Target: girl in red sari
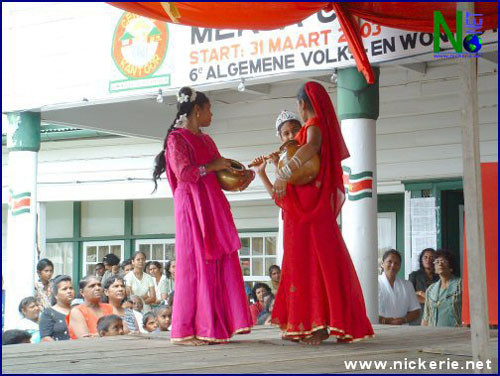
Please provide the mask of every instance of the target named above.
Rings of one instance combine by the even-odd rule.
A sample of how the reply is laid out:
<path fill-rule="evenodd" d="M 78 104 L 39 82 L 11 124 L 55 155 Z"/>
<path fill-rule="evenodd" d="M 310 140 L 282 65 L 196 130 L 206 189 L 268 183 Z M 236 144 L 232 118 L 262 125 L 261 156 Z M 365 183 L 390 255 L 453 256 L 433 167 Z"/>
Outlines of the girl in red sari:
<path fill-rule="evenodd" d="M 296 139 L 302 146 L 288 164 L 278 171 L 278 177 L 273 187 L 275 199 L 284 212 L 284 256 L 281 279 L 272 316 L 272 323 L 280 326 L 284 339 L 299 340 L 304 344 L 319 345 L 331 335 L 336 336 L 340 341 L 349 342 L 373 336 L 373 329 L 367 317 L 362 290 L 354 267 L 336 220 L 344 200 L 341 161 L 349 156 L 331 100 L 326 90 L 317 82 L 308 82 L 298 92 L 298 110 L 305 123 Z M 321 159 L 320 171 L 316 179 L 307 185 L 295 186 L 287 183 L 292 173 L 319 152 Z"/>

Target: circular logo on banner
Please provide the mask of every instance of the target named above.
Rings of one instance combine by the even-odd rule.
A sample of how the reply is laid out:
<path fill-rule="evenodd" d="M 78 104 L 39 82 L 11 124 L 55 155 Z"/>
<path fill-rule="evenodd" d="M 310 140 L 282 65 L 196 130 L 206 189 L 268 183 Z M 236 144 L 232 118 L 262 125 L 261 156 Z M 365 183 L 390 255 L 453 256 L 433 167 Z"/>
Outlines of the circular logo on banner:
<path fill-rule="evenodd" d="M 166 55 L 168 43 L 168 32 L 167 23 L 143 17 L 129 12 L 125 12 L 119 21 L 114 34 L 112 48 L 112 54 L 115 64 L 122 74 L 129 78 L 134 79 L 144 78 L 149 76 L 156 72 L 163 62 Z"/>

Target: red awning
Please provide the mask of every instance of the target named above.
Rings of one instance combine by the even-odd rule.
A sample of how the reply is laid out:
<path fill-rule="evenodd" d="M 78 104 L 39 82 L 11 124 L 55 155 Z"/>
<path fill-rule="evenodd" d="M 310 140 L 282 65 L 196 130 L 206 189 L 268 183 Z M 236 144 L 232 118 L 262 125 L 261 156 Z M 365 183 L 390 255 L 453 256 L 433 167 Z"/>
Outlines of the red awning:
<path fill-rule="evenodd" d="M 455 32 L 456 2 L 109 2 L 115 7 L 150 18 L 193 26 L 221 29 L 238 29 L 269 30 L 276 29 L 299 22 L 323 9 L 328 10 L 334 10 L 347 37 L 348 45 L 354 56 L 359 70 L 364 74 L 368 83 L 374 83 L 374 73 L 365 52 L 360 36 L 358 24 L 352 16 L 360 17 L 368 21 L 392 28 L 424 32 L 434 32 L 434 10 L 441 10 L 451 29 Z M 483 30 L 498 28 L 498 13 L 497 2 L 475 2 L 475 14 L 483 14 Z"/>

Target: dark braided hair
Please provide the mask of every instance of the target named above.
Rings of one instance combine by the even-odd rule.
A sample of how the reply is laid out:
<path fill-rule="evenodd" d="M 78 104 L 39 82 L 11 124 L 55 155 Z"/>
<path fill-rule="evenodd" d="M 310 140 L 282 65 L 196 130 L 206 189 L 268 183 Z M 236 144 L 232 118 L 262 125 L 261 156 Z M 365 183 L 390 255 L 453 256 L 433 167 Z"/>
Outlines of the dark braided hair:
<path fill-rule="evenodd" d="M 155 158 L 155 166 L 153 174 L 153 179 L 155 186 L 153 192 L 157 191 L 157 181 L 166 170 L 166 160 L 165 153 L 167 149 L 167 144 L 169 135 L 173 131 L 175 126 L 181 115 L 191 116 L 195 105 L 202 107 L 209 102 L 208 97 L 203 93 L 195 90 L 189 87 L 183 87 L 179 90 L 178 97 L 186 94 L 190 101 L 180 102 L 178 99 L 177 104 L 177 113 L 174 120 L 170 126 L 165 137 L 162 150 Z M 193 92 L 196 92 L 196 98 L 192 101 Z"/>

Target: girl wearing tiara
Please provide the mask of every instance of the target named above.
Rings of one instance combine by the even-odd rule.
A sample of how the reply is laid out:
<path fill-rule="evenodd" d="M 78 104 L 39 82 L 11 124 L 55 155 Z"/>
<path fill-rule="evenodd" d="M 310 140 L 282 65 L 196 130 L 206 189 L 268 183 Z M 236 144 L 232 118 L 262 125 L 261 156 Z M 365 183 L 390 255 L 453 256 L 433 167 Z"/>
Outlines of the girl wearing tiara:
<path fill-rule="evenodd" d="M 276 133 L 283 143 L 295 139 L 301 128 L 301 124 L 299 116 L 293 112 L 286 110 L 282 110 L 278 116 L 275 123 Z M 263 183 L 270 196 L 273 197 L 273 185 L 266 174 L 267 158 L 264 156 L 260 156 L 253 161 L 252 164 Z M 277 253 L 277 260 L 280 265 L 283 258 L 283 213 L 280 209 L 278 221 L 279 225 Z M 273 153 L 270 157 L 277 170 L 279 156 L 278 153 Z"/>
<path fill-rule="evenodd" d="M 211 105 L 205 94 L 188 87 L 182 87 L 177 96 L 177 114 L 165 137 L 163 149 L 156 157 L 153 178 L 156 191 L 158 179 L 165 170 L 174 196 L 176 225 L 176 275 L 171 338 L 172 343 L 195 346 L 211 343 L 227 342 L 234 334 L 250 332 L 252 321 L 246 295 L 238 253 L 241 244 L 228 202 L 219 184 L 215 172 L 230 168 L 230 162 L 221 156 L 212 138 L 202 132 L 202 128 L 210 126 L 212 118 Z"/>

